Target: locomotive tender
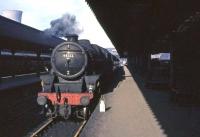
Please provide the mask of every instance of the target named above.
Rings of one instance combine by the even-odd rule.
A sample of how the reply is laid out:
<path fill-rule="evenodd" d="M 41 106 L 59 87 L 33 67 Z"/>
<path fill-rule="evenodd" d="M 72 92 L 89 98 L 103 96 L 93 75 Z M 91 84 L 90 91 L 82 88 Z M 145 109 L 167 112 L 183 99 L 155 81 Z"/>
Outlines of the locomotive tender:
<path fill-rule="evenodd" d="M 68 119 L 70 115 L 74 114 L 78 118 L 87 119 L 90 112 L 90 105 L 94 100 L 100 93 L 101 82 L 104 78 L 109 76 L 114 70 L 119 61 L 117 57 L 113 55 L 105 49 L 98 46 L 94 44 L 91 44 L 89 40 L 78 40 L 78 35 L 70 35 L 67 37 L 67 41 L 60 44 L 53 50 L 51 57 L 51 72 L 47 75 L 41 76 L 42 91 L 38 93 L 37 101 L 39 105 L 43 106 L 46 111 L 46 114 L 52 116 L 60 116 L 66 119 Z"/>

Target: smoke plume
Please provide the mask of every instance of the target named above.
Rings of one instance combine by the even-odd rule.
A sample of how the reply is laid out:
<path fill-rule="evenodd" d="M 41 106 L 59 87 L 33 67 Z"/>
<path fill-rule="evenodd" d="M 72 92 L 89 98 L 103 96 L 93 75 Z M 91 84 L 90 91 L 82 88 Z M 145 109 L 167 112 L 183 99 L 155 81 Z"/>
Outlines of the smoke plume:
<path fill-rule="evenodd" d="M 45 29 L 45 33 L 59 37 L 64 37 L 69 34 L 77 34 L 77 35 L 81 33 L 82 31 L 83 30 L 79 28 L 78 23 L 75 16 L 73 15 L 71 15 L 67 13 L 65 14 L 60 18 L 53 20 L 50 22 L 51 28 Z"/>

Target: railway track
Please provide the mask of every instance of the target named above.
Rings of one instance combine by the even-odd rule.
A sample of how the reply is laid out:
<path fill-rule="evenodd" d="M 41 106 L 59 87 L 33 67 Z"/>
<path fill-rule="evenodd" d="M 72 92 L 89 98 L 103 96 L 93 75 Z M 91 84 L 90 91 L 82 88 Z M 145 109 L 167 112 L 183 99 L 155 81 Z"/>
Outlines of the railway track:
<path fill-rule="evenodd" d="M 29 137 L 37 137 L 41 134 L 42 134 L 43 131 L 48 128 L 48 127 L 54 120 L 55 119 L 50 119 L 48 120 L 38 129 Z"/>
<path fill-rule="evenodd" d="M 57 127 L 62 127 L 63 125 L 63 121 L 61 122 L 56 121 L 56 119 L 49 119 L 43 123 L 40 127 L 28 136 L 29 137 L 45 137 L 49 136 L 54 137 L 79 137 L 79 136 L 87 121 L 85 121 L 78 123 L 78 126 L 73 127 L 75 126 L 70 127 L 72 126 L 67 126 L 65 130 L 63 126 L 63 128 L 59 128 Z M 65 133 L 63 132 L 64 130 L 69 131 L 69 133 L 69 135 L 66 131 Z M 66 124 L 69 122 L 67 121 L 64 123 Z M 73 132 L 74 133 L 70 133 L 72 130 Z M 57 134 L 59 133 L 63 135 L 61 135 Z M 71 124 L 73 123 L 69 123 L 69 125 Z M 62 126 L 57 126 L 60 125 Z"/>
<path fill-rule="evenodd" d="M 73 137 L 79 137 L 80 134 L 87 121 L 83 121 L 81 125 Z"/>

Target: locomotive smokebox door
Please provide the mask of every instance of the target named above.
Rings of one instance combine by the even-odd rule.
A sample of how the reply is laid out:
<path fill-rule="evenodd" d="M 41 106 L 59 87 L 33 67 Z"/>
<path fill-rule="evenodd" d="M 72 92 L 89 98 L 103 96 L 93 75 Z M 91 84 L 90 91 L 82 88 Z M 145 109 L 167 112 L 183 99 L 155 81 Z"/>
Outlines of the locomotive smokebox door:
<path fill-rule="evenodd" d="M 56 47 L 54 50 L 52 54 L 51 61 L 52 67 L 55 73 L 59 76 L 65 79 L 73 79 L 78 77 L 83 74 L 87 65 L 88 59 L 86 54 L 83 48 L 78 44 L 74 42 L 64 42 Z"/>

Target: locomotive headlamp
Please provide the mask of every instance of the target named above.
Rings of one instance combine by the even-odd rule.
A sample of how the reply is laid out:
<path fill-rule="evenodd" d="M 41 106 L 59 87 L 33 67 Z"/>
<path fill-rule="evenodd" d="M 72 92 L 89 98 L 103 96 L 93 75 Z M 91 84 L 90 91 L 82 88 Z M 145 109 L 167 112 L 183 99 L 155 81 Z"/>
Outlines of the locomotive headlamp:
<path fill-rule="evenodd" d="M 47 97 L 43 96 L 38 96 L 37 98 L 37 102 L 39 105 L 43 105 L 47 104 Z"/>
<path fill-rule="evenodd" d="M 87 106 L 89 104 L 90 100 L 88 96 L 83 96 L 80 98 L 80 102 L 83 106 Z"/>
<path fill-rule="evenodd" d="M 41 81 L 42 91 L 44 91 L 44 81 L 43 80 Z"/>
<path fill-rule="evenodd" d="M 92 92 L 94 87 L 94 86 L 90 84 L 88 87 L 89 92 Z"/>

